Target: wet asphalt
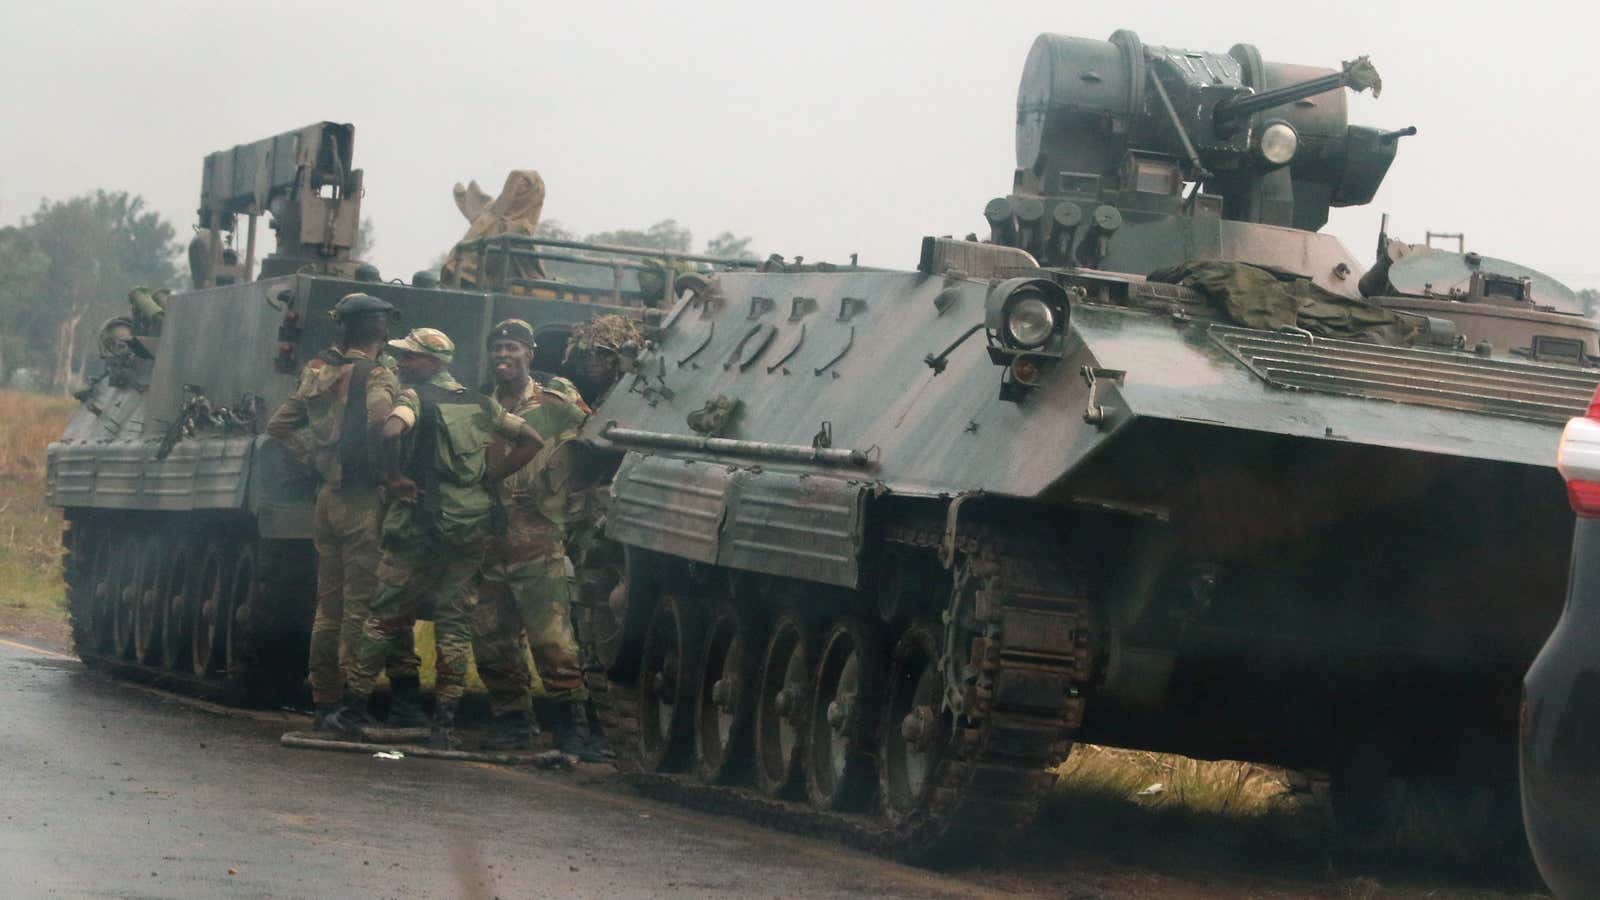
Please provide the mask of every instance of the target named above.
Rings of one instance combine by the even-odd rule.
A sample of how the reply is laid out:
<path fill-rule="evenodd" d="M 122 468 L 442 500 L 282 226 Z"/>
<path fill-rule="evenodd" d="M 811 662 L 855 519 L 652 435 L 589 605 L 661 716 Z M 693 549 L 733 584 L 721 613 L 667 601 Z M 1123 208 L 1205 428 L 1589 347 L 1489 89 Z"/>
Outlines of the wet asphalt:
<path fill-rule="evenodd" d="M 0 642 L 0 897 L 637 897 L 974 896 L 974 885 L 843 849 L 640 799 L 601 772 L 551 773 L 417 759 L 386 761 L 363 755 L 283 749 L 276 741 L 285 724 L 219 715 L 85 671 L 77 661 Z"/>

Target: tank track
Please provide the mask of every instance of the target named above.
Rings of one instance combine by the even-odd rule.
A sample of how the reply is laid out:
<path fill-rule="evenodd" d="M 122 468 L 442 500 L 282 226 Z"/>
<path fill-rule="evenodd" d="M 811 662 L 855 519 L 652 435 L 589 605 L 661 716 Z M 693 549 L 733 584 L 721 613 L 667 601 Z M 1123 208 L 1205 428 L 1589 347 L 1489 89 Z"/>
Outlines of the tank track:
<path fill-rule="evenodd" d="M 234 613 L 234 651 L 220 670 L 202 675 L 129 658 L 115 649 L 106 649 L 96 630 L 107 626 L 96 622 L 95 606 L 103 602 L 96 594 L 94 565 L 97 544 L 127 535 L 127 524 L 110 522 L 92 514 L 71 521 L 63 533 L 63 571 L 75 654 L 88 666 L 114 677 L 226 705 L 268 707 L 301 701 L 305 646 L 310 624 L 300 612 L 314 596 L 314 564 L 302 542 L 258 540 L 239 534 L 228 540 L 227 578 L 244 548 L 255 552 L 257 587 L 251 607 Z M 178 537 L 199 543 L 199 533 Z"/>
<path fill-rule="evenodd" d="M 994 845 L 1006 835 L 1031 825 L 1071 745 L 1071 734 L 1082 722 L 1083 700 L 1078 689 L 1090 679 L 1091 661 L 1089 607 L 1080 590 L 1060 591 L 1076 582 L 1063 566 L 1021 549 L 974 537 L 961 540 L 956 549 L 968 555 L 970 576 L 981 579 L 975 613 L 982 629 L 973 637 L 970 658 L 978 676 L 967 688 L 967 714 L 961 716 L 937 780 L 921 810 L 896 826 L 872 810 L 865 813 L 824 812 L 804 803 L 771 798 L 747 787 L 707 784 L 692 775 L 643 771 L 633 749 L 640 745 L 637 687 L 614 681 L 601 672 L 588 672 L 587 683 L 602 723 L 618 751 L 617 770 L 642 794 L 668 802 L 738 817 L 786 832 L 825 839 L 912 862 L 926 862 L 935 854 Z M 890 542 L 933 551 L 943 538 L 939 530 L 901 528 L 888 535 Z M 1053 687 L 1060 689 L 1051 709 L 1039 699 Z M 1031 642 L 1022 629 L 1046 629 Z"/>

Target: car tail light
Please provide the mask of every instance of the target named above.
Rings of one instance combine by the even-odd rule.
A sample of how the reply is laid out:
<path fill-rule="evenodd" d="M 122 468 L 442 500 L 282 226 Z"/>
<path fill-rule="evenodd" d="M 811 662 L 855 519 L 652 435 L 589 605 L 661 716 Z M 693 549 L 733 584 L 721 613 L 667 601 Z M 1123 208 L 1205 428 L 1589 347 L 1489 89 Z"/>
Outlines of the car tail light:
<path fill-rule="evenodd" d="M 1600 390 L 1597 390 L 1584 417 L 1570 419 L 1562 434 L 1558 454 L 1557 467 L 1566 482 L 1570 505 L 1576 514 L 1586 518 L 1600 518 Z"/>

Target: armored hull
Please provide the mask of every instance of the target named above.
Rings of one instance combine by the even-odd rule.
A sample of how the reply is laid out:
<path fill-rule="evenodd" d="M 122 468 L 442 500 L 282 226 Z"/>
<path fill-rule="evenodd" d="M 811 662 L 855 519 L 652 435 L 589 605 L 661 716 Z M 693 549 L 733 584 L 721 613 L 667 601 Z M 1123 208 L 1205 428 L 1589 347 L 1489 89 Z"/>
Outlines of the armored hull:
<path fill-rule="evenodd" d="M 640 313 L 637 307 L 359 282 L 319 275 L 290 275 L 178 294 L 167 304 L 160 336 L 136 336 L 139 352 L 114 375 L 93 383 L 62 438 L 48 447 L 47 499 L 64 510 L 68 524 L 65 567 L 74 639 L 80 656 L 91 665 L 237 702 L 282 702 L 301 694 L 308 634 L 315 603 L 315 556 L 310 542 L 316 478 L 261 432 L 267 415 L 292 392 L 301 365 L 338 338 L 329 310 L 345 294 L 363 290 L 399 307 L 407 322 L 439 327 L 454 337 L 459 348 L 452 370 L 465 384 L 486 381 L 486 336 L 493 323 L 512 316 L 532 322 L 543 346 L 534 366 L 557 372 L 571 326 L 604 312 Z"/>
<path fill-rule="evenodd" d="M 627 576 L 589 628 L 611 725 L 625 735 L 622 763 L 647 787 L 925 859 L 1027 824 L 1074 740 L 1332 770 L 1337 801 L 1359 807 L 1376 776 L 1510 783 L 1520 676 L 1559 613 L 1571 525 L 1553 460 L 1560 424 L 1586 406 L 1599 380 L 1595 323 L 1536 301 L 1532 280 L 1462 256 L 1460 291 L 1408 294 L 1361 266 L 1322 226 L 1328 207 L 1370 200 L 1403 132 L 1345 126 L 1342 87 L 1372 86 L 1361 59 L 1336 72 L 1266 63 L 1246 44 L 1221 55 L 1145 47 L 1129 31 L 1104 43 L 1044 35 L 1029 56 L 1018 100 L 1018 165 L 1012 194 L 988 203 L 989 240 L 924 239 L 918 270 L 727 272 L 677 304 L 636 374 L 596 409 L 585 438 L 616 469 L 605 534 L 627 546 Z"/>

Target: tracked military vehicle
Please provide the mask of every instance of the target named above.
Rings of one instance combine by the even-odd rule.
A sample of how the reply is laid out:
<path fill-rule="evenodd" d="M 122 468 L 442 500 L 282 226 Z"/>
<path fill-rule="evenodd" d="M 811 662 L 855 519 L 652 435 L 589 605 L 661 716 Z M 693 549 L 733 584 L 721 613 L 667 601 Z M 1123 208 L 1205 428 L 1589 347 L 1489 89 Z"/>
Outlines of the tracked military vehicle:
<path fill-rule="evenodd" d="M 1106 41 L 1041 35 L 1024 64 L 1017 109 L 1017 165 L 1010 191 L 986 204 L 984 239 L 924 238 L 915 271 L 831 271 L 825 266 L 715 276 L 682 296 L 633 374 L 590 417 L 585 440 L 616 467 L 605 533 L 626 546 L 626 573 L 588 632 L 603 673 L 590 677 L 626 769 L 648 790 L 922 859 L 968 845 L 993 845 L 1030 820 L 1074 740 L 1332 770 L 1337 798 L 1358 800 L 1375 777 L 1510 778 L 1520 676 L 1559 611 L 1571 525 L 1553 459 L 1561 423 L 1584 409 L 1599 379 L 1595 323 L 1574 313 L 1565 288 L 1498 260 L 1383 241 L 1371 270 L 1322 229 L 1330 207 L 1371 202 L 1408 130 L 1349 125 L 1345 91 L 1381 87 L 1365 57 L 1332 70 L 1268 62 L 1249 44 L 1222 53 L 1155 47 L 1122 30 Z"/>
<path fill-rule="evenodd" d="M 495 322 L 515 315 L 533 324 L 541 344 L 533 368 L 547 374 L 567 372 L 564 351 L 572 326 L 607 311 L 648 318 L 671 288 L 621 276 L 646 268 L 659 251 L 573 246 L 508 235 L 479 240 L 462 251 L 475 254 L 481 283 L 474 291 L 375 281 L 350 254 L 358 229 L 363 172 L 353 168 L 354 127 L 325 122 L 205 157 L 196 237 L 188 249 L 195 289 L 169 297 L 136 290 L 130 316 L 107 321 L 101 336 L 104 371 L 79 395 L 82 403 L 61 439 L 48 447 L 48 496 L 67 519 L 65 570 L 74 641 L 80 657 L 93 666 L 240 702 L 279 702 L 299 696 L 315 599 L 311 520 L 316 478 L 262 433 L 267 416 L 293 390 L 301 365 L 335 340 L 338 328 L 328 313 L 345 294 L 361 290 L 393 303 L 408 324 L 441 327 L 458 343 L 453 373 L 466 384 L 487 381 L 486 334 Z M 516 279 L 513 260 L 550 258 L 618 274 L 589 286 L 543 279 Z M 257 221 L 269 214 L 277 242 L 256 273 Z"/>

